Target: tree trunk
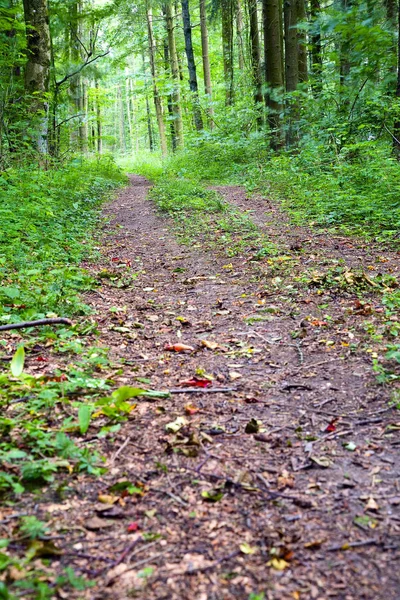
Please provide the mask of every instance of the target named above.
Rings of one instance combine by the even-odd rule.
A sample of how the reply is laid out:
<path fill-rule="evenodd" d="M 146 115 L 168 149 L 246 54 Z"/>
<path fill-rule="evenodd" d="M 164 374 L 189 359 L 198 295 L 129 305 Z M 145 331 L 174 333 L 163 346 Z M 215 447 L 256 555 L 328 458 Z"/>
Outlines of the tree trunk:
<path fill-rule="evenodd" d="M 199 131 L 203 129 L 203 124 L 200 107 L 198 91 L 198 86 L 196 68 L 192 40 L 192 29 L 189 8 L 189 0 L 181 0 L 185 44 L 185 48 L 187 60 L 189 76 L 189 85 L 193 98 L 193 114 L 196 130 Z"/>
<path fill-rule="evenodd" d="M 269 89 L 266 95 L 266 103 L 269 110 L 269 122 L 272 133 L 271 145 L 274 149 L 278 149 L 282 144 L 280 117 L 282 110 L 282 103 L 279 98 L 283 90 L 284 83 L 283 66 L 283 47 L 282 24 L 282 9 L 281 0 L 263 0 L 263 14 L 264 48 L 265 79 Z"/>
<path fill-rule="evenodd" d="M 221 0 L 222 26 L 222 39 L 223 61 L 226 96 L 225 102 L 227 106 L 233 105 L 234 93 L 234 84 L 233 77 L 234 73 L 233 68 L 233 7 L 232 0 Z"/>
<path fill-rule="evenodd" d="M 206 4 L 206 0 L 200 0 L 200 20 L 201 36 L 202 54 L 203 72 L 205 92 L 208 98 L 209 105 L 208 112 L 210 119 L 210 127 L 213 128 L 213 123 L 212 119 L 213 113 L 213 108 L 211 103 L 212 99 L 212 88 L 210 64 L 209 60 L 208 37 L 207 25 Z"/>
<path fill-rule="evenodd" d="M 320 27 L 317 21 L 321 11 L 320 4 L 320 0 L 311 0 L 310 5 L 310 13 L 312 25 L 311 42 L 311 54 L 312 88 L 316 97 L 322 92 L 322 48 Z"/>
<path fill-rule="evenodd" d="M 167 104 L 170 130 L 172 151 L 175 152 L 177 144 L 176 143 L 176 139 L 175 124 L 173 106 L 173 99 L 171 94 L 169 93 L 167 97 Z M 168 40 L 164 38 L 164 59 L 165 73 L 168 78 L 170 77 L 170 62 L 169 55 Z"/>
<path fill-rule="evenodd" d="M 236 30 L 237 38 L 238 60 L 239 71 L 243 72 L 245 68 L 244 49 L 243 33 L 244 29 L 243 18 L 243 13 L 241 4 L 241 0 L 237 0 L 236 11 Z"/>
<path fill-rule="evenodd" d="M 398 10 L 398 33 L 397 58 L 397 78 L 396 93 L 396 97 L 400 99 L 400 10 Z M 400 120 L 398 119 L 394 122 L 393 137 L 393 145 L 394 151 L 398 159 L 400 159 Z"/>
<path fill-rule="evenodd" d="M 285 38 L 285 67 L 286 91 L 291 92 L 296 90 L 299 80 L 299 57 L 296 24 L 297 26 L 297 0 L 284 0 L 284 16 Z"/>
<path fill-rule="evenodd" d="M 177 148 L 182 147 L 183 145 L 183 129 L 181 105 L 180 92 L 180 80 L 179 67 L 176 46 L 174 26 L 174 15 L 171 0 L 168 0 L 165 6 L 165 12 L 169 54 L 170 60 L 173 83 L 173 91 L 172 95 L 173 99 L 173 106 Z"/>
<path fill-rule="evenodd" d="M 299 81 L 300 83 L 304 83 L 308 81 L 307 47 L 307 39 L 306 30 L 302 28 L 298 28 L 297 31 L 298 53 L 298 57 L 299 65 L 298 63 Z M 297 22 L 301 24 L 305 24 L 307 20 L 306 7 L 305 0 L 297 0 Z"/>
<path fill-rule="evenodd" d="M 259 127 L 263 125 L 262 111 L 261 113 L 263 100 L 262 91 L 260 52 L 260 44 L 258 22 L 257 0 L 248 0 L 248 6 L 250 26 L 250 35 L 251 55 L 252 73 L 254 89 L 254 98 L 259 115 L 257 119 Z"/>
<path fill-rule="evenodd" d="M 99 84 L 97 79 L 95 80 L 96 96 L 96 119 L 97 141 L 97 152 L 102 155 L 102 128 L 101 111 L 101 107 L 99 93 Z"/>
<path fill-rule="evenodd" d="M 147 19 L 148 41 L 150 65 L 153 85 L 153 95 L 157 122 L 159 134 L 161 151 L 163 156 L 167 156 L 167 143 L 165 131 L 165 126 L 163 118 L 163 112 L 161 100 L 158 89 L 157 82 L 155 57 L 156 55 L 156 47 L 152 22 L 152 12 L 150 8 L 147 8 Z M 154 147 L 151 128 L 151 117 L 146 94 L 147 106 L 147 113 L 149 133 L 149 138 L 150 150 Z"/>
<path fill-rule="evenodd" d="M 48 119 L 47 115 L 48 109 L 48 102 L 47 95 L 49 91 L 51 56 L 51 43 L 47 0 L 23 0 L 26 29 L 27 51 L 27 62 L 25 68 L 25 89 L 31 97 L 30 111 L 39 118 L 39 128 L 36 139 L 37 148 L 40 153 L 47 153 L 48 147 Z"/>
<path fill-rule="evenodd" d="M 340 47 L 340 65 L 339 70 L 340 90 L 342 94 L 344 90 L 351 70 L 350 57 L 349 55 L 351 46 L 351 35 L 347 27 L 343 34 L 343 38 Z M 352 5 L 352 0 L 341 0 L 341 7 L 343 11 L 347 11 Z M 346 97 L 343 103 L 345 107 L 348 105 L 348 100 Z"/>
<path fill-rule="evenodd" d="M 285 62 L 286 92 L 294 92 L 297 88 L 299 81 L 299 57 L 297 33 L 297 0 L 284 0 L 284 17 L 285 39 Z M 287 147 L 291 147 L 295 143 L 297 136 L 294 124 L 298 119 L 299 113 L 298 98 L 290 98 L 288 101 L 288 116 L 286 138 Z"/>
<path fill-rule="evenodd" d="M 125 113 L 124 106 L 123 97 L 120 84 L 117 88 L 117 101 L 118 99 L 117 106 L 118 112 L 119 134 L 119 146 L 120 150 L 124 155 L 126 152 L 126 148 L 125 125 Z"/>

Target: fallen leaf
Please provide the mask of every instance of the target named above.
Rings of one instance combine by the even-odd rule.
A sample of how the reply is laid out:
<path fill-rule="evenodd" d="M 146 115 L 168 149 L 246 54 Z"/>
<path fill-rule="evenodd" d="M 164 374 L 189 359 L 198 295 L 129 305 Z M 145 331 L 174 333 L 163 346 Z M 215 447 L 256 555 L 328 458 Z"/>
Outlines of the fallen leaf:
<path fill-rule="evenodd" d="M 165 430 L 169 433 L 176 433 L 183 427 L 187 424 L 187 420 L 183 417 L 181 416 L 176 419 L 176 420 L 165 425 Z"/>
<path fill-rule="evenodd" d="M 195 376 L 193 378 L 186 380 L 180 381 L 179 385 L 183 387 L 191 387 L 208 388 L 212 386 L 212 380 Z"/>
<path fill-rule="evenodd" d="M 181 343 L 178 343 L 174 344 L 166 344 L 164 348 L 164 350 L 169 351 L 178 352 L 190 352 L 194 351 L 194 347 Z"/>
<path fill-rule="evenodd" d="M 232 371 L 230 372 L 229 373 L 229 377 L 231 381 L 234 381 L 240 378 L 242 378 L 242 374 L 238 372 Z"/>
<path fill-rule="evenodd" d="M 317 457 L 311 456 L 310 459 L 312 462 L 323 468 L 327 468 L 331 466 L 331 462 L 327 457 L 323 456 Z"/>
<path fill-rule="evenodd" d="M 201 345 L 206 348 L 211 350 L 215 350 L 219 348 L 219 344 L 217 342 L 209 340 L 206 340 L 202 339 L 201 341 Z"/>
<path fill-rule="evenodd" d="M 210 489 L 212 490 L 202 491 L 201 494 L 202 498 L 207 501 L 212 502 L 216 502 L 220 501 L 223 497 L 224 496 L 223 492 L 219 489 Z"/>
<path fill-rule="evenodd" d="M 96 516 L 93 517 L 84 522 L 84 527 L 89 530 L 98 530 L 111 527 L 114 526 L 114 522 L 108 520 L 102 519 Z"/>
<path fill-rule="evenodd" d="M 185 413 L 188 415 L 192 415 L 197 413 L 200 409 L 194 405 L 190 403 L 186 405 L 185 404 L 184 410 L 185 408 Z"/>
<path fill-rule="evenodd" d="M 336 424 L 338 420 L 339 419 L 335 418 L 331 420 L 331 421 L 328 425 L 325 430 L 325 432 L 329 433 L 337 431 L 336 430 Z"/>
<path fill-rule="evenodd" d="M 255 547 L 250 546 L 248 543 L 244 543 L 240 545 L 240 550 L 243 554 L 248 555 L 252 555 L 256 553 L 258 549 Z"/>
<path fill-rule="evenodd" d="M 285 560 L 280 558 L 274 557 L 267 564 L 267 566 L 269 566 L 276 570 L 281 571 L 285 570 L 286 568 L 290 566 L 290 564 L 286 561 Z"/>
<path fill-rule="evenodd" d="M 259 432 L 260 427 L 259 422 L 255 419 L 253 418 L 246 424 L 245 429 L 245 433 L 250 434 L 254 434 Z"/>
<path fill-rule="evenodd" d="M 369 510 L 376 511 L 374 512 L 379 511 L 379 506 L 373 497 L 369 497 L 364 509 L 365 511 Z"/>

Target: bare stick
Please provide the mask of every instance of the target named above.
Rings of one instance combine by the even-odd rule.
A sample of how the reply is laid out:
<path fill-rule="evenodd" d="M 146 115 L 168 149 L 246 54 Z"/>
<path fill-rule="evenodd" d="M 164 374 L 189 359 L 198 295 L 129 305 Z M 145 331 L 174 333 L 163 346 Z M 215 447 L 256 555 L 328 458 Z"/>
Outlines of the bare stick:
<path fill-rule="evenodd" d="M 172 389 L 168 390 L 170 394 L 189 393 L 225 393 L 232 392 L 236 391 L 236 388 L 181 388 L 183 389 L 177 388 L 179 389 Z"/>
<path fill-rule="evenodd" d="M 61 324 L 72 325 L 72 321 L 66 318 L 50 318 L 48 319 L 44 319 L 33 321 L 29 321 L 10 324 L 0 326 L 0 331 L 4 331 L 8 330 L 26 328 L 31 327 L 35 327 L 45 325 Z"/>
<path fill-rule="evenodd" d="M 115 453 L 111 460 L 111 464 L 114 464 L 115 461 L 119 455 L 129 443 L 131 440 L 130 436 L 129 438 L 128 436 L 125 441 L 123 443 L 118 449 Z"/>

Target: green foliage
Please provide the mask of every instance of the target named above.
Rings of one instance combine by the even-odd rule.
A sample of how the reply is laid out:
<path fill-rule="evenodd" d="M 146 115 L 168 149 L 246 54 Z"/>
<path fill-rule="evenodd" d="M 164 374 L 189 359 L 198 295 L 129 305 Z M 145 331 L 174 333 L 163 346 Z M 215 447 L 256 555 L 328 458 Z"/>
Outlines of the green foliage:
<path fill-rule="evenodd" d="M 218 213 L 224 211 L 225 206 L 220 196 L 214 191 L 205 189 L 204 187 L 190 180 L 166 177 L 161 179 L 156 187 L 151 193 L 161 211 L 171 214 L 181 212 Z"/>
<path fill-rule="evenodd" d="M 5 323 L 42 318 L 51 313 L 62 315 L 84 314 L 87 310 L 76 292 L 91 288 L 91 279 L 78 265 L 91 250 L 86 238 L 88 229 L 93 229 L 97 221 L 99 203 L 105 194 L 124 181 L 124 177 L 109 159 L 88 161 L 76 160 L 66 167 L 56 170 L 45 171 L 36 169 L 8 169 L 0 181 L 0 191 L 2 198 L 0 209 L 0 275 L 2 282 L 0 289 L 0 322 Z"/>

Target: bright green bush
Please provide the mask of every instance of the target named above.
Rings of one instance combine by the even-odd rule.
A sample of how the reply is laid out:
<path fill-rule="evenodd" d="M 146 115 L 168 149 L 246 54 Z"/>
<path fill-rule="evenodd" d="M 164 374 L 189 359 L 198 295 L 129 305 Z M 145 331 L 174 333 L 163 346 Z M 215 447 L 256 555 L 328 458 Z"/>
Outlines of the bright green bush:
<path fill-rule="evenodd" d="M 99 204 L 112 189 L 124 182 L 125 178 L 109 157 L 97 160 L 87 161 L 76 160 L 63 168 L 45 171 L 40 169 L 7 169 L 0 179 L 0 323 L 14 322 L 23 319 L 43 318 L 49 312 L 64 316 L 86 311 L 85 307 L 76 293 L 90 287 L 90 278 L 78 265 L 88 253 L 91 245 L 87 243 L 88 230 L 94 230 L 97 222 Z"/>

